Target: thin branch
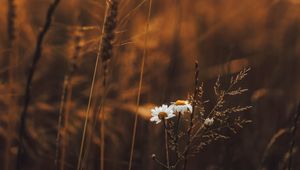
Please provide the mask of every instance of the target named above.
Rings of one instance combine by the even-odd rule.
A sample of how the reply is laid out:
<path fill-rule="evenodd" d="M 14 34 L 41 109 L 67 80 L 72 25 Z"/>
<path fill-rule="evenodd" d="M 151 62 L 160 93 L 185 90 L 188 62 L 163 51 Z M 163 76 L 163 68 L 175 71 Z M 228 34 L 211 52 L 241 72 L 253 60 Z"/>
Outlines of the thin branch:
<path fill-rule="evenodd" d="M 164 168 L 168 169 L 168 166 L 163 163 L 157 158 L 155 154 L 153 154 L 152 157 L 152 159 L 158 163 L 158 164 Z"/>

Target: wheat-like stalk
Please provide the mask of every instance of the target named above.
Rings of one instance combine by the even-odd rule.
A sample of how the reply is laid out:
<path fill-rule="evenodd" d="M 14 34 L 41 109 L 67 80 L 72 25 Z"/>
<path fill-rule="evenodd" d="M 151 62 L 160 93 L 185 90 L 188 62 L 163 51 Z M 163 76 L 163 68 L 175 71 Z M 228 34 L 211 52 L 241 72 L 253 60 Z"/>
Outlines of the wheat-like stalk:
<path fill-rule="evenodd" d="M 111 0 L 107 1 L 107 7 L 106 16 L 104 20 L 104 24 L 102 34 L 102 42 L 100 48 L 100 52 L 99 52 L 101 56 L 103 65 L 103 80 L 102 85 L 104 90 L 106 89 L 107 77 L 108 69 L 108 65 L 112 57 L 112 52 L 113 48 L 112 41 L 114 40 L 115 34 L 114 30 L 115 30 L 117 22 L 116 23 L 117 17 L 119 0 Z M 101 135 L 100 138 L 101 142 L 100 147 L 101 145 L 100 156 L 100 170 L 104 170 L 104 165 L 105 143 L 105 129 L 104 114 L 103 110 L 105 98 L 106 96 L 104 91 L 102 97 L 100 105 L 100 131 Z"/>
<path fill-rule="evenodd" d="M 115 35 L 114 31 L 116 26 L 116 22 L 118 9 L 118 5 L 119 1 L 117 0 L 107 0 L 106 3 L 106 10 L 104 18 L 104 21 L 102 29 L 102 33 L 98 52 L 94 69 L 93 78 L 90 92 L 88 104 L 85 119 L 83 130 L 81 143 L 80 147 L 80 151 L 79 155 L 78 160 L 77 170 L 80 170 L 82 167 L 84 158 L 87 156 L 88 149 L 85 153 L 84 151 L 84 146 L 86 138 L 86 133 L 89 120 L 89 115 L 91 106 L 91 102 L 94 89 L 94 86 L 98 69 L 99 61 L 101 59 L 103 67 L 103 80 L 102 84 L 104 88 L 106 85 L 106 79 L 108 71 L 108 65 L 110 60 L 112 56 L 112 52 L 113 48 L 112 42 L 114 39 Z M 104 126 L 104 117 L 103 112 L 100 117 L 101 117 L 101 143 L 100 160 L 101 158 L 100 164 L 100 168 L 103 170 L 104 168 L 104 135 L 105 131 Z M 87 145 L 88 147 L 89 146 L 89 142 L 88 140 Z M 102 107 L 104 106 L 99 106 Z"/>
<path fill-rule="evenodd" d="M 15 83 L 15 74 L 14 67 L 16 64 L 16 57 L 13 53 L 13 49 L 15 40 L 15 30 L 16 10 L 15 1 L 13 0 L 8 0 L 7 2 L 8 6 L 7 17 L 7 31 L 8 37 L 7 46 L 8 50 L 6 55 L 9 61 L 9 64 L 10 68 L 8 74 L 8 88 L 10 93 L 12 94 L 14 90 L 13 84 Z M 5 155 L 4 166 L 4 170 L 8 170 L 10 169 L 10 165 L 11 159 L 10 150 L 12 142 L 12 134 L 14 130 L 14 122 L 9 122 L 13 120 L 12 119 L 8 119 L 11 120 L 7 122 L 8 126 L 8 131 L 6 140 L 6 144 L 4 153 Z M 8 94 L 7 98 L 9 107 L 8 108 L 8 113 L 13 116 L 16 111 L 16 103 L 14 97 Z"/>
<path fill-rule="evenodd" d="M 56 145 L 56 153 L 55 162 L 57 169 L 63 170 L 64 168 L 66 152 L 67 131 L 69 116 L 70 106 L 72 94 L 72 79 L 77 67 L 77 61 L 80 55 L 81 47 L 81 31 L 77 30 L 75 34 L 75 39 L 74 37 L 75 44 L 74 53 L 71 59 L 69 64 L 69 68 L 64 78 L 63 88 L 62 92 L 60 109 L 59 112 L 59 116 L 57 132 Z"/>

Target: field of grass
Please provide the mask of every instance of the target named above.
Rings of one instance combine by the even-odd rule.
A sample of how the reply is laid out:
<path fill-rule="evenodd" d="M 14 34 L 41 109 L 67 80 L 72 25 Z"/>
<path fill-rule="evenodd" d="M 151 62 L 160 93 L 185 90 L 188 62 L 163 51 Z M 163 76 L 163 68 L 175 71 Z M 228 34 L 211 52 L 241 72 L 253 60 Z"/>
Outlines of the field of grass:
<path fill-rule="evenodd" d="M 300 169 L 300 129 L 300 0 L 134 0 L 0 0 L 0 170 L 140 170 L 295 170 Z"/>

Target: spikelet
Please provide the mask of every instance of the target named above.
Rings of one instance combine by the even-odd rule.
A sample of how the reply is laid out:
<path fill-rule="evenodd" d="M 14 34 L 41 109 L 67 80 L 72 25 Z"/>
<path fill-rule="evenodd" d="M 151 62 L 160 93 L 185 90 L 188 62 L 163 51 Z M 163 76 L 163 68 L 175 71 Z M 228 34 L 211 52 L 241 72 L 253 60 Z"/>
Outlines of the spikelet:
<path fill-rule="evenodd" d="M 109 61 L 111 59 L 112 55 L 112 50 L 113 48 L 112 43 L 114 39 L 115 35 L 114 36 L 114 31 L 116 27 L 117 14 L 118 8 L 118 0 L 111 0 L 107 1 L 108 4 L 106 14 L 102 34 L 102 43 L 100 47 L 99 53 L 101 57 L 103 63 L 105 63 Z"/>

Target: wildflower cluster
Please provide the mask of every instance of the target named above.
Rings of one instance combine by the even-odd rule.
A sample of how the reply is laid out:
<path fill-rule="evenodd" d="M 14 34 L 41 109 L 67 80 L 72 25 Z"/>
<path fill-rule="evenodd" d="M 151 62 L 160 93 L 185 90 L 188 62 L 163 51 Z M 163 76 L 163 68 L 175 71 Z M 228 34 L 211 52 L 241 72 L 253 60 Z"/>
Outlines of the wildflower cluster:
<path fill-rule="evenodd" d="M 183 114 L 189 112 L 191 113 L 192 111 L 192 105 L 186 100 L 177 100 L 176 102 L 172 102 L 171 106 L 163 105 L 159 107 L 155 107 L 155 108 L 151 110 L 151 117 L 150 121 L 156 122 L 156 124 L 160 123 L 162 120 L 166 120 L 176 116 L 174 113 L 179 114 Z"/>
<path fill-rule="evenodd" d="M 195 87 L 194 94 L 189 97 L 188 100 L 179 100 L 172 102 L 169 106 L 164 104 L 151 110 L 151 117 L 150 121 L 157 123 L 163 122 L 165 133 L 166 151 L 166 163 L 162 163 L 153 153 L 152 157 L 158 164 L 167 169 L 174 169 L 181 165 L 185 170 L 188 156 L 194 155 L 202 150 L 207 145 L 214 141 L 222 139 L 228 139 L 228 129 L 234 133 L 245 124 L 251 122 L 231 113 L 243 112 L 251 108 L 251 106 L 247 106 L 233 105 L 228 102 L 230 97 L 242 94 L 248 90 L 237 86 L 238 82 L 244 79 L 250 69 L 244 69 L 235 76 L 232 77 L 230 82 L 228 88 L 224 89 L 221 88 L 221 81 L 219 76 L 213 88 L 216 99 L 214 103 L 209 100 L 204 100 L 203 94 L 204 96 L 203 84 L 199 85 L 198 80 L 197 64 L 196 64 Z M 169 155 L 169 151 L 175 155 L 171 157 Z M 207 104 L 211 102 L 211 106 Z M 169 159 L 173 157 L 173 161 Z"/>

